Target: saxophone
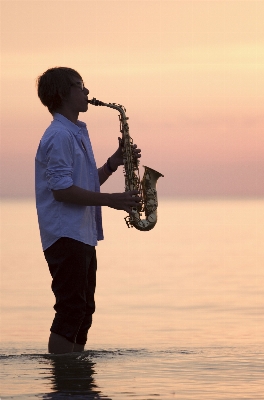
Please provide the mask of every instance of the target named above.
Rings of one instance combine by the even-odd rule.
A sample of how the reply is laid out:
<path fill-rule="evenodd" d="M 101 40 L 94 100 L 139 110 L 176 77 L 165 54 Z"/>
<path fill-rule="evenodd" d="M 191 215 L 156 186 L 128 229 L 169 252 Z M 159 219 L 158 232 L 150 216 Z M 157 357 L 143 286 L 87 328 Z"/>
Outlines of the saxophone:
<path fill-rule="evenodd" d="M 154 228 L 157 221 L 157 210 L 158 204 L 156 186 L 158 178 L 163 176 L 162 174 L 148 167 L 144 166 L 144 172 L 143 179 L 140 181 L 139 168 L 139 161 L 135 156 L 133 152 L 133 140 L 129 134 L 129 127 L 127 122 L 128 118 L 125 114 L 126 110 L 122 105 L 114 103 L 104 103 L 94 98 L 88 101 L 91 104 L 97 106 L 104 106 L 119 110 L 120 131 L 122 134 L 122 138 L 121 143 L 123 155 L 125 184 L 125 191 L 139 190 L 143 202 L 136 207 L 132 207 L 132 213 L 125 218 L 126 223 L 129 228 L 134 227 L 141 231 L 148 231 Z M 145 214 L 145 219 L 141 219 L 143 211 Z"/>

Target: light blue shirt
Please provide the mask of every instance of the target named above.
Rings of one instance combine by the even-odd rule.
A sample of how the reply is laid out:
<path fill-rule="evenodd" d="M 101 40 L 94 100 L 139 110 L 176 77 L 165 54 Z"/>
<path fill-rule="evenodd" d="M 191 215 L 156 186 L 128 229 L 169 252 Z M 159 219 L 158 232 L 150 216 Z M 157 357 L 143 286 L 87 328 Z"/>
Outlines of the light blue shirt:
<path fill-rule="evenodd" d="M 78 121 L 76 125 L 60 114 L 55 112 L 54 119 L 43 135 L 38 148 L 35 160 L 35 180 L 36 202 L 40 232 L 43 250 L 45 250 L 61 237 L 68 237 L 93 246 L 97 245 L 97 241 L 103 239 L 103 235 L 101 211 L 101 207 L 97 206 L 83 206 L 56 201 L 51 190 L 65 189 L 75 185 L 87 190 L 96 192 L 100 192 L 99 178 L 97 169 L 88 132 L 85 123 Z"/>

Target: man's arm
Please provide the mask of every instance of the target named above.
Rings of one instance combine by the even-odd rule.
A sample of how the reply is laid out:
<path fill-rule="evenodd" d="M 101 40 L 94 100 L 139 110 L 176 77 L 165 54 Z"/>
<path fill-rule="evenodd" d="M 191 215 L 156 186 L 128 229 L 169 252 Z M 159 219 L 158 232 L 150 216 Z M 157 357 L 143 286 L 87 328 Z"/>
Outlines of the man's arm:
<path fill-rule="evenodd" d="M 114 157 L 115 156 L 111 156 L 104 165 L 97 170 L 98 172 L 100 186 L 111 176 L 113 172 L 115 172 L 120 164 L 117 163 Z"/>
<path fill-rule="evenodd" d="M 121 193 L 111 193 L 113 194 L 95 192 L 86 190 L 74 185 L 66 189 L 52 190 L 53 194 L 56 201 L 62 202 L 71 203 L 83 206 L 107 206 L 119 210 L 123 210 L 131 214 L 131 207 L 137 207 L 139 203 L 142 199 L 138 196 L 139 192 L 135 190 L 127 192 Z"/>

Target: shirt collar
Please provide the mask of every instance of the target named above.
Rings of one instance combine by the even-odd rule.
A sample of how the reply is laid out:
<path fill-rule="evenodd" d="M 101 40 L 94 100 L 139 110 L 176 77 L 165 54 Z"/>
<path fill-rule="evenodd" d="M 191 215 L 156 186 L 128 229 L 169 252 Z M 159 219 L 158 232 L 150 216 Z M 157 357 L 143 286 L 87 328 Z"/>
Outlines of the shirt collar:
<path fill-rule="evenodd" d="M 59 113 L 54 113 L 53 117 L 54 119 L 59 121 L 68 128 L 74 133 L 78 133 L 80 132 L 82 128 L 86 128 L 86 124 L 84 122 L 77 120 L 77 124 L 75 124 Z"/>

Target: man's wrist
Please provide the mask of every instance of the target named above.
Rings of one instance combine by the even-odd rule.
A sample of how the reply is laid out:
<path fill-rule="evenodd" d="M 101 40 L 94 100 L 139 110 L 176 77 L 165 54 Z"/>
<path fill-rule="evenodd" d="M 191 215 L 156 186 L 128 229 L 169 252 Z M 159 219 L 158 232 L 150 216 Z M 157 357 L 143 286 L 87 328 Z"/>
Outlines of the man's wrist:
<path fill-rule="evenodd" d="M 114 168 L 113 168 L 111 164 L 111 161 L 110 156 L 107 160 L 107 164 L 106 162 L 107 167 L 111 173 L 115 172 L 116 171 L 118 167 Z"/>

